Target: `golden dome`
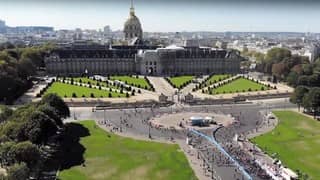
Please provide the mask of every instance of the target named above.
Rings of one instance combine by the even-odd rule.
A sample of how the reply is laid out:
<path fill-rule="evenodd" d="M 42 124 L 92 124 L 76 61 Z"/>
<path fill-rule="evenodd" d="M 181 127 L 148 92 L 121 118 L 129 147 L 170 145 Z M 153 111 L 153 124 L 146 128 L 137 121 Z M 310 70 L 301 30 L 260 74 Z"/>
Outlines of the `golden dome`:
<path fill-rule="evenodd" d="M 133 6 L 133 2 L 131 5 L 129 18 L 126 21 L 124 25 L 124 29 L 125 39 L 128 40 L 132 39 L 136 37 L 142 39 L 142 29 L 141 24 L 139 19 L 135 14 Z"/>

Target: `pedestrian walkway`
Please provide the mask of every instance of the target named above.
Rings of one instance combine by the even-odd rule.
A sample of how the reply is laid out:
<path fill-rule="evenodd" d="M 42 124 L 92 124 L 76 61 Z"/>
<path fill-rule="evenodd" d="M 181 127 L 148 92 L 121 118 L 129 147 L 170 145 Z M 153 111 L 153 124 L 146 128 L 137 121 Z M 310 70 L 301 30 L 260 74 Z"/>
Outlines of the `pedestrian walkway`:
<path fill-rule="evenodd" d="M 167 96 L 171 96 L 174 95 L 174 94 L 176 90 L 162 77 L 147 76 L 148 79 L 155 89 L 156 93 L 160 94 L 158 95 L 163 94 Z"/>

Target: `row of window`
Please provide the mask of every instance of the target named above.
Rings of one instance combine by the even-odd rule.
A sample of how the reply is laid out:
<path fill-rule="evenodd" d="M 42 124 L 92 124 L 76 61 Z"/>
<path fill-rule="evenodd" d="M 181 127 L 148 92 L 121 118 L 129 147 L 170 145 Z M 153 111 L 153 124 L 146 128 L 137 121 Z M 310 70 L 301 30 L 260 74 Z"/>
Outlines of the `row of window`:
<path fill-rule="evenodd" d="M 149 61 L 151 62 L 146 61 L 145 65 L 157 65 L 157 62 L 155 62 Z"/>

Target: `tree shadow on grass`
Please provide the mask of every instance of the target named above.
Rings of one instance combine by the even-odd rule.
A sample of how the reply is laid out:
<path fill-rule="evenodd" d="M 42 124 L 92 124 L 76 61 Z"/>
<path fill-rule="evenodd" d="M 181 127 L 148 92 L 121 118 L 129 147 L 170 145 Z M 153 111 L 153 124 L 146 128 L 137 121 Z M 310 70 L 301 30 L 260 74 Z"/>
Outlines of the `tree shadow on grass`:
<path fill-rule="evenodd" d="M 80 124 L 74 123 L 69 123 L 65 125 L 65 129 L 61 146 L 61 153 L 59 158 L 60 160 L 60 170 L 68 169 L 74 166 L 84 163 L 84 159 L 83 155 L 86 149 L 85 148 L 81 143 L 80 145 L 80 139 L 81 137 L 85 137 L 90 135 L 89 130 Z"/>

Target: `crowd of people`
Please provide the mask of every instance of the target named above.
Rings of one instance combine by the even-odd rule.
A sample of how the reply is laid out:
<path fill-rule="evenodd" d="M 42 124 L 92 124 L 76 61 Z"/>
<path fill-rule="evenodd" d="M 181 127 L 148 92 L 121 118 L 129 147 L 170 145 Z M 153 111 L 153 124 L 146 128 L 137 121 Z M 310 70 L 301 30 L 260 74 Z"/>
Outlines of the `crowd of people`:
<path fill-rule="evenodd" d="M 236 166 L 234 160 L 238 162 L 250 176 L 254 179 L 270 179 L 270 177 L 266 171 L 261 167 L 259 163 L 249 152 L 239 147 L 239 143 L 235 142 L 226 141 L 220 142 L 221 147 L 233 158 L 233 160 L 225 154 L 214 144 L 203 137 L 190 132 L 188 135 L 188 143 L 198 150 L 202 161 L 206 163 L 209 170 L 212 166 L 216 166 L 216 168 L 223 167 L 229 167 L 234 170 L 228 170 L 229 172 L 233 172 L 233 179 L 245 179 L 244 173 Z M 230 136 L 235 134 L 230 132 L 229 132 L 228 128 L 222 128 L 219 132 L 219 136 Z"/>

